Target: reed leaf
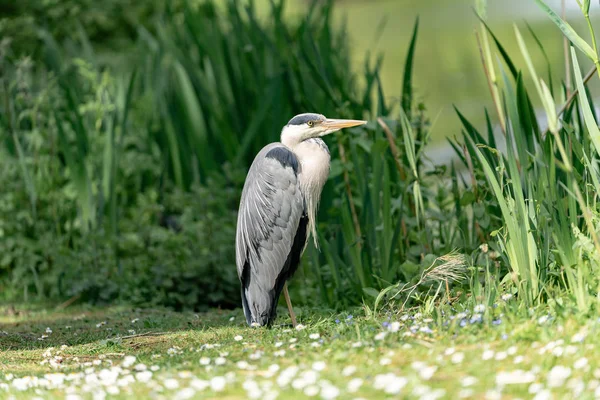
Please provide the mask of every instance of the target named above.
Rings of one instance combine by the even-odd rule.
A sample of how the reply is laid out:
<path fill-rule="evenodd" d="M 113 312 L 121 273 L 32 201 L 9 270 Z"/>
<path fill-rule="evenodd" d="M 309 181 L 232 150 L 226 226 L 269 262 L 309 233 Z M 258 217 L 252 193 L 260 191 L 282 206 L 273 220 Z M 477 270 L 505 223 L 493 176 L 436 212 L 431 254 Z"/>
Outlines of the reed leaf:
<path fill-rule="evenodd" d="M 598 56 L 589 44 L 577 34 L 570 24 L 563 20 L 542 0 L 535 0 L 542 10 L 547 14 L 551 21 L 557 25 L 557 26 L 569 40 L 572 43 L 590 59 L 594 62 L 598 62 Z"/>

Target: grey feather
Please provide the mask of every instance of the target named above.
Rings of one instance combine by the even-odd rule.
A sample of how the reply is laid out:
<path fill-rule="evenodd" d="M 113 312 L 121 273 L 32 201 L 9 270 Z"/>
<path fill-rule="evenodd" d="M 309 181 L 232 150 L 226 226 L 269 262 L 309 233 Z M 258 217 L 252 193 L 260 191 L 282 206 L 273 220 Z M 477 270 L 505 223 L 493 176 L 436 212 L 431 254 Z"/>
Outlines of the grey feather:
<path fill-rule="evenodd" d="M 290 120 L 287 125 L 300 125 L 308 123 L 310 121 L 321 121 L 326 120 L 324 116 L 320 114 L 310 113 L 303 113 L 305 114 L 301 114 L 297 115 Z"/>
<path fill-rule="evenodd" d="M 295 154 L 282 144 L 274 143 L 263 148 L 256 157 L 248 173 L 242 194 L 238 216 L 236 239 L 236 260 L 238 275 L 242 283 L 242 298 L 248 324 L 255 322 L 264 326 L 272 321 L 274 310 L 281 289 L 277 290 L 276 286 L 280 283 L 280 276 L 289 265 L 288 260 L 304 210 L 304 200 L 300 189 L 298 172 L 299 164 Z"/>
<path fill-rule="evenodd" d="M 330 154 L 329 148 L 323 140 L 319 138 L 309 138 L 311 139 L 307 139 L 306 142 L 313 143 L 317 145 L 324 151 L 328 154 Z"/>

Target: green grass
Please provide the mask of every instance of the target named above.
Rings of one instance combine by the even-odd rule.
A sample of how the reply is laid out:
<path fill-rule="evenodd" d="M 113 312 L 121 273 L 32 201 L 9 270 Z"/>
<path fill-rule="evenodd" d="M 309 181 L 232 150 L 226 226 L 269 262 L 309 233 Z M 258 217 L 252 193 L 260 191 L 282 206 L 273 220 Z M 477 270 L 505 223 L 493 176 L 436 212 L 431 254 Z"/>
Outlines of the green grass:
<path fill-rule="evenodd" d="M 206 313 L 178 313 L 162 309 L 92 308 L 74 307 L 66 310 L 36 309 L 6 308 L 1 311 L 0 397 L 29 398 L 35 393 L 33 389 L 18 391 L 19 378 L 49 374 L 67 374 L 70 378 L 54 389 L 37 388 L 37 395 L 45 398 L 62 398 L 69 393 L 91 398 L 90 391 L 118 390 L 121 398 L 150 396 L 159 393 L 169 398 L 186 398 L 185 394 L 203 397 L 243 398 L 254 395 L 258 397 L 306 397 L 312 390 L 329 399 L 338 392 L 340 398 L 380 398 L 396 393 L 405 398 L 419 398 L 427 394 L 453 398 L 469 394 L 475 399 L 498 392 L 505 398 L 532 397 L 531 390 L 549 390 L 560 398 L 577 397 L 583 392 L 588 398 L 599 384 L 596 378 L 598 362 L 598 321 L 569 315 L 548 318 L 546 313 L 532 313 L 528 316 L 518 316 L 513 310 L 515 300 L 511 299 L 485 311 L 482 322 L 469 323 L 473 313 L 466 310 L 465 326 L 461 328 L 457 312 L 446 309 L 446 315 L 429 319 L 415 314 L 418 310 L 390 317 L 365 318 L 359 309 L 353 315 L 310 311 L 299 316 L 304 329 L 298 332 L 285 324 L 289 319 L 280 317 L 273 329 L 251 329 L 246 326 L 240 310 L 226 311 L 216 310 Z M 119 373 L 117 383 L 94 383 L 97 376 L 105 377 L 113 365 Z M 395 321 L 399 322 L 396 333 L 381 324 Z M 54 369 L 47 360 L 62 356 L 62 362 Z M 349 392 L 349 385 L 359 385 L 356 392 Z M 216 390 L 221 381 L 226 382 L 223 391 Z M 252 381 L 260 388 L 267 390 L 259 394 Z M 127 356 L 135 356 L 135 361 L 125 362 Z M 119 379 L 133 374 L 130 382 Z M 519 385 L 509 382 L 523 380 Z"/>

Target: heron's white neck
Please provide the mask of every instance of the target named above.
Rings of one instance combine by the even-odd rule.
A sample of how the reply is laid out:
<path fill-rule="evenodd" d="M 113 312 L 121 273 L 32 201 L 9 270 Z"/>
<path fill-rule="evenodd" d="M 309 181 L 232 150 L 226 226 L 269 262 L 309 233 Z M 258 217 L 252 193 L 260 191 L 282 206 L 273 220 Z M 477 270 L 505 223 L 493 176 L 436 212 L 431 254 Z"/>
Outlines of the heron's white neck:
<path fill-rule="evenodd" d="M 316 231 L 316 217 L 322 189 L 328 178 L 330 167 L 330 155 L 326 144 L 320 139 L 309 139 L 298 143 L 283 143 L 293 151 L 297 157 L 301 166 L 299 176 L 300 188 L 304 196 L 306 208 L 309 220 L 308 225 L 308 230 L 313 237 L 315 246 L 318 247 Z"/>

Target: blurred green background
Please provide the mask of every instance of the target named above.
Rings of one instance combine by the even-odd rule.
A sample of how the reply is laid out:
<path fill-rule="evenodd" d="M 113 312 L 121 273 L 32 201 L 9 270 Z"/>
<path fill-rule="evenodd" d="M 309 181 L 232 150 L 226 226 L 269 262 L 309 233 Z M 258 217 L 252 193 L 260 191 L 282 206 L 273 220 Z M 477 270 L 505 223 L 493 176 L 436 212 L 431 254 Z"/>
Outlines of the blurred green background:
<path fill-rule="evenodd" d="M 346 20 L 354 52 L 355 67 L 359 68 L 366 52 L 383 55 L 382 80 L 389 95 L 401 93 L 401 78 L 403 61 L 408 47 L 407 41 L 416 17 L 420 17 L 420 28 L 415 60 L 414 83 L 417 97 L 426 103 L 433 119 L 439 114 L 439 119 L 432 133 L 434 141 L 456 136 L 460 130 L 460 124 L 452 106 L 456 106 L 476 125 L 484 124 L 483 108 L 492 106 L 475 34 L 479 21 L 475 13 L 475 0 L 394 0 L 366 1 L 348 0 L 338 2 L 336 12 L 339 21 Z M 535 41 L 528 31 L 526 23 L 533 29 L 541 42 L 553 67 L 553 77 L 558 83 L 564 76 L 564 53 L 561 33 L 534 1 L 520 0 L 498 0 L 489 2 L 485 21 L 517 64 L 524 65 L 515 37 L 513 23 L 519 26 L 540 73 L 545 75 L 545 60 Z M 584 38 L 590 37 L 576 1 L 566 0 L 567 19 Z M 590 14 L 598 20 L 599 3 L 592 2 Z M 552 0 L 545 2 L 560 13 L 561 0 Z M 583 65 L 585 70 L 591 68 L 590 62 Z"/>
<path fill-rule="evenodd" d="M 460 123 L 453 109 L 454 104 L 476 125 L 484 124 L 483 108 L 491 106 L 488 86 L 482 67 L 475 31 L 480 24 L 475 12 L 476 0 L 341 0 L 336 2 L 335 14 L 336 23 L 347 23 L 353 59 L 353 68 L 360 70 L 368 53 L 374 59 L 379 55 L 383 55 L 381 78 L 389 97 L 399 99 L 402 87 L 403 64 L 415 18 L 420 17 L 420 27 L 415 59 L 414 83 L 417 97 L 427 104 L 432 119 L 440 115 L 432 132 L 434 143 L 440 143 L 446 137 L 454 137 L 461 131 Z M 498 0 L 487 2 L 486 22 L 516 63 L 524 66 L 515 37 L 513 24 L 520 28 L 536 65 L 545 76 L 545 60 L 534 39 L 528 32 L 527 24 L 533 29 L 545 50 L 553 69 L 552 76 L 558 83 L 565 76 L 564 51 L 562 45 L 562 34 L 533 0 Z M 589 34 L 576 0 L 565 0 L 567 19 L 582 37 L 589 39 Z M 310 1 L 288 0 L 290 17 L 306 8 Z M 598 20 L 599 2 L 592 2 L 590 10 L 593 19 Z M 547 0 L 547 4 L 560 13 L 562 0 Z M 592 64 L 586 60 L 583 64 L 584 69 L 590 69 Z M 262 4 L 266 11 L 266 1 L 259 0 L 257 4 Z M 593 89 L 599 85 L 592 81 Z"/>

